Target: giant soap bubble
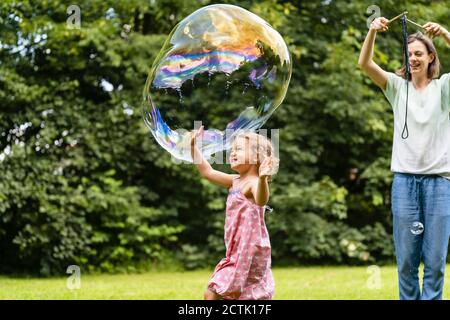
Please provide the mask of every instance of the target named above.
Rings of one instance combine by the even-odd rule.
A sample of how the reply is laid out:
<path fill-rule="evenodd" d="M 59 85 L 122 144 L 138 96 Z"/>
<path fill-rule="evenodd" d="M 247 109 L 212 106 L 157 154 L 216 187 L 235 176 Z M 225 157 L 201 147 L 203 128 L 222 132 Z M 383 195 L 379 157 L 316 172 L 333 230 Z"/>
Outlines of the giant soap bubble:
<path fill-rule="evenodd" d="M 196 11 L 180 22 L 172 31 L 153 64 L 144 89 L 144 119 L 151 132 L 159 144 L 179 160 L 192 161 L 190 153 L 190 131 L 194 129 L 194 121 L 200 121 L 205 127 L 205 133 L 202 140 L 201 151 L 206 160 L 214 154 L 229 148 L 234 135 L 241 130 L 255 130 L 260 128 L 282 102 L 286 94 L 292 71 L 291 58 L 287 47 L 281 35 L 266 22 L 255 14 L 236 6 L 219 4 L 207 6 Z"/>

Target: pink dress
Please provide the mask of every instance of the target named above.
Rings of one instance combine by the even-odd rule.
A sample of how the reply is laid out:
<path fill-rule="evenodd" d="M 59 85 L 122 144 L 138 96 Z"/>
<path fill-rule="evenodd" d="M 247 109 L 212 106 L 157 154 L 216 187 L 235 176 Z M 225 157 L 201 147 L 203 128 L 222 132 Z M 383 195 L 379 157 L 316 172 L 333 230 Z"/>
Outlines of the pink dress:
<path fill-rule="evenodd" d="M 225 233 L 226 257 L 218 263 L 208 284 L 208 288 L 225 299 L 252 300 L 265 300 L 272 299 L 274 294 L 274 281 L 271 269 L 271 248 L 270 241 L 264 219 L 264 208 L 253 203 L 238 189 L 230 189 L 226 204 Z"/>

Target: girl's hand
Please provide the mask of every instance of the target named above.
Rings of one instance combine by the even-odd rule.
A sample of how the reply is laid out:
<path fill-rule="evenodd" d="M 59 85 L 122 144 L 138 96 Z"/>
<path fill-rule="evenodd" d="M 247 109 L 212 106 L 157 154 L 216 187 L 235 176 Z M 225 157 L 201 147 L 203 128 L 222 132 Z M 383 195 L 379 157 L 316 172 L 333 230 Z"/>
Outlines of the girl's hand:
<path fill-rule="evenodd" d="M 191 132 L 191 146 L 195 146 L 197 138 L 202 136 L 204 132 L 204 126 L 202 126 L 197 130 L 193 130 L 195 131 Z"/>
<path fill-rule="evenodd" d="M 389 20 L 383 17 L 379 17 L 374 20 L 373 21 L 370 26 L 370 29 L 379 32 L 384 32 L 388 30 L 388 26 Z"/>
<path fill-rule="evenodd" d="M 440 25 L 436 23 L 432 22 L 427 22 L 423 27 L 426 31 L 427 36 L 431 38 L 432 39 L 435 37 L 442 35 L 443 35 L 448 31 Z"/>
<path fill-rule="evenodd" d="M 278 169 L 279 162 L 278 160 L 274 160 L 272 157 L 268 157 L 262 162 L 259 168 L 259 177 L 262 178 L 263 178 L 274 175 Z"/>

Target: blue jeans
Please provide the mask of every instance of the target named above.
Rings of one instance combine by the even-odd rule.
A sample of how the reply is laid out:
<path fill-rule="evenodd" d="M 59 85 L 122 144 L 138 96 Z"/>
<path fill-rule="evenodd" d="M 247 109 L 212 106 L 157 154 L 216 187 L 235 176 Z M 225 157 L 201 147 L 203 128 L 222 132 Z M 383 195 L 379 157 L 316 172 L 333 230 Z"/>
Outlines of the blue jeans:
<path fill-rule="evenodd" d="M 400 299 L 404 300 L 419 299 L 427 300 L 434 299 L 442 299 L 446 261 L 450 231 L 450 180 L 436 175 L 422 175 L 395 173 L 392 188 L 392 206 L 394 239 L 398 270 Z M 423 258 L 424 266 L 424 271 L 422 293 L 420 291 L 418 273 L 421 258 Z"/>

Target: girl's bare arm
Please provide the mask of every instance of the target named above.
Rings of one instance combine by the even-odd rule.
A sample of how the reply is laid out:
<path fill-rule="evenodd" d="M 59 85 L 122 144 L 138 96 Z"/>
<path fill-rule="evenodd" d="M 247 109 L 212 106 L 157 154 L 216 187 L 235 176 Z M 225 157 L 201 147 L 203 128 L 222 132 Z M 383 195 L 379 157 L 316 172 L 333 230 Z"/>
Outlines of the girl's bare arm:
<path fill-rule="evenodd" d="M 196 139 L 203 134 L 203 125 L 199 130 L 194 132 L 191 139 L 191 155 L 198 170 L 202 177 L 206 178 L 206 179 L 215 184 L 228 188 L 232 187 L 233 175 L 224 173 L 214 169 L 212 167 L 204 158 L 200 151 L 196 145 Z"/>
<path fill-rule="evenodd" d="M 274 167 L 278 168 L 278 162 L 274 163 L 273 157 L 272 159 L 271 157 L 264 160 L 261 164 L 259 168 L 259 176 L 253 185 L 252 191 L 254 196 L 255 202 L 257 205 L 262 206 L 266 205 L 269 200 L 270 195 L 268 179 L 274 172 Z"/>

